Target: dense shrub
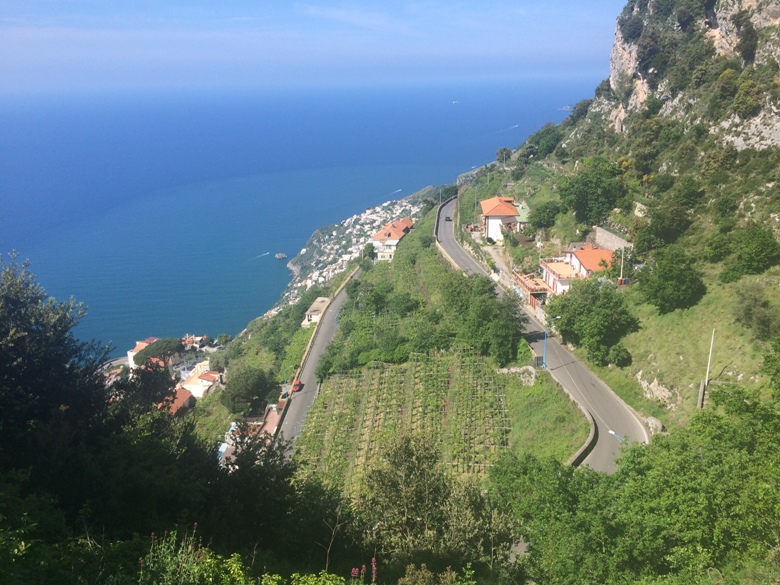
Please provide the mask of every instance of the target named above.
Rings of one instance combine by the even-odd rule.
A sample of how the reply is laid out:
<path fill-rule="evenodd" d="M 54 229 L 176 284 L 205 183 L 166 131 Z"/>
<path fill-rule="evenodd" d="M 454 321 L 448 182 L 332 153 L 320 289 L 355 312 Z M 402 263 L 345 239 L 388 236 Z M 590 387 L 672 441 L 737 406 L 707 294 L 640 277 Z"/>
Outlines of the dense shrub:
<path fill-rule="evenodd" d="M 662 314 L 696 305 L 706 292 L 701 273 L 696 266 L 696 261 L 685 253 L 684 249 L 678 246 L 668 246 L 656 252 L 655 265 L 640 272 L 640 289 L 649 303 L 657 307 Z"/>
<path fill-rule="evenodd" d="M 675 179 L 673 175 L 666 173 L 661 173 L 656 175 L 653 182 L 654 189 L 657 194 L 662 194 L 669 190 L 675 183 Z"/>
<path fill-rule="evenodd" d="M 766 295 L 765 286 L 753 283 L 738 288 L 738 299 L 733 308 L 735 317 L 738 322 L 751 331 L 758 340 L 768 340 L 777 336 L 780 332 L 780 309 L 768 300 Z"/>
<path fill-rule="evenodd" d="M 563 132 L 556 126 L 548 122 L 542 129 L 533 134 L 527 139 L 526 143 L 536 147 L 536 155 L 539 157 L 544 157 L 552 153 L 563 137 Z"/>
<path fill-rule="evenodd" d="M 758 84 L 752 79 L 746 79 L 739 84 L 733 103 L 735 112 L 743 119 L 750 118 L 758 114 L 761 109 L 761 103 L 762 91 Z"/>
<path fill-rule="evenodd" d="M 558 215 L 561 211 L 561 204 L 557 201 L 552 201 L 544 202 L 533 208 L 529 214 L 528 221 L 530 225 L 536 229 L 547 229 L 554 226 Z"/>
<path fill-rule="evenodd" d="M 627 43 L 634 43 L 639 39 L 642 33 L 644 26 L 643 18 L 638 14 L 634 14 L 620 21 L 619 25 L 622 36 Z"/>
<path fill-rule="evenodd" d="M 743 228 L 735 231 L 733 235 L 733 246 L 734 256 L 728 259 L 720 277 L 723 282 L 731 282 L 737 280 L 745 274 L 758 274 L 779 263 L 780 263 L 780 246 L 771 228 L 753 223 Z"/>
<path fill-rule="evenodd" d="M 565 208 L 573 210 L 578 222 L 587 225 L 594 225 L 600 223 L 609 213 L 616 206 L 624 207 L 620 202 L 627 197 L 628 192 L 619 167 L 614 163 L 603 158 L 595 158 L 587 161 L 582 170 L 562 181 L 559 190 L 561 201 Z"/>

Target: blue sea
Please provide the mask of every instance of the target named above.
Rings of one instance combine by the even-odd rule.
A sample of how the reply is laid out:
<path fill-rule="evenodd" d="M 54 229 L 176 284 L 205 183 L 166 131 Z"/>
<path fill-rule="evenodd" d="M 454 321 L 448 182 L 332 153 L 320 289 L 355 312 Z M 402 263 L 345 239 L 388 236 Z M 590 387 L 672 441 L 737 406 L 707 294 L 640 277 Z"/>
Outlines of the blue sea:
<path fill-rule="evenodd" d="M 291 279 L 285 262 L 273 258 L 277 251 L 296 256 L 316 227 L 336 223 L 367 208 L 414 193 L 425 186 L 452 183 L 459 174 L 493 160 L 499 147 L 515 147 L 547 121 L 558 123 L 569 113 L 561 108 L 591 96 L 599 80 L 591 77 L 405 86 L 303 88 L 189 93 L 110 93 L 10 96 L 0 97 L 0 252 L 18 251 L 20 259 L 28 259 L 39 283 L 56 299 L 74 298 L 89 307 L 76 335 L 112 344 L 112 356 L 122 355 L 138 338 L 238 332 L 277 301 Z"/>

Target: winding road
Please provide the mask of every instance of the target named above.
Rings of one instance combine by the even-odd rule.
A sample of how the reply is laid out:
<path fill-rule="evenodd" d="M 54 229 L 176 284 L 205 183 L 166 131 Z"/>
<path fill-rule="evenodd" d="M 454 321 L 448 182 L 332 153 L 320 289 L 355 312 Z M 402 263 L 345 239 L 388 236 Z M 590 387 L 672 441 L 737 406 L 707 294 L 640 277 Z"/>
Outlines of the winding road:
<path fill-rule="evenodd" d="M 615 460 L 619 456 L 621 443 L 625 441 L 649 442 L 649 437 L 641 420 L 614 392 L 553 337 L 547 337 L 547 358 L 548 368 L 552 376 L 593 419 L 595 434 L 593 447 L 582 463 L 602 472 L 612 472 L 616 469 Z M 281 431 L 285 439 L 295 441 L 303 427 L 306 415 L 317 395 L 317 385 L 314 373 L 320 358 L 336 334 L 339 311 L 346 299 L 346 292 L 343 288 L 330 303 L 320 322 L 308 356 L 299 376 L 304 385 L 302 390 L 294 395 L 284 419 Z M 454 234 L 454 222 L 442 220 L 447 216 L 454 217 L 456 200 L 452 200 L 440 208 L 437 236 L 442 247 L 463 272 L 487 275 L 487 271 L 456 242 Z M 538 356 L 543 353 L 544 339 L 544 328 L 530 312 L 525 336 Z"/>
<path fill-rule="evenodd" d="M 619 456 L 621 443 L 625 441 L 636 441 L 649 442 L 649 436 L 641 420 L 612 390 L 554 338 L 550 336 L 547 340 L 547 362 L 549 371 L 555 380 L 560 383 L 578 404 L 591 415 L 595 426 L 594 446 L 582 463 L 596 470 L 611 473 L 616 469 L 615 460 Z M 454 221 L 444 221 L 444 217 L 455 217 L 456 198 L 440 207 L 437 237 L 442 247 L 454 262 L 466 273 L 487 275 L 487 271 L 457 243 L 454 233 Z M 544 352 L 544 326 L 529 312 L 529 323 L 526 329 L 525 337 L 538 356 Z"/>

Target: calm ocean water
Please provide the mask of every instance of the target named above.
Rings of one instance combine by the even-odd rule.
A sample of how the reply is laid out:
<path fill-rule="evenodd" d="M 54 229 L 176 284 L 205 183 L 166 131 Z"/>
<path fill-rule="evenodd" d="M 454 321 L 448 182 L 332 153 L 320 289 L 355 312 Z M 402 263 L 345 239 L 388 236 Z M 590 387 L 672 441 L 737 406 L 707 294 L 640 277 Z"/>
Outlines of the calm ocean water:
<path fill-rule="evenodd" d="M 18 250 L 49 294 L 61 299 L 75 297 L 90 309 L 78 329 L 78 336 L 112 343 L 113 355 L 122 355 L 138 338 L 190 334 L 235 334 L 276 302 L 290 278 L 284 262 L 272 258 L 277 251 L 295 256 L 315 228 L 339 221 L 385 201 L 406 196 L 426 186 L 453 182 L 457 175 L 494 159 L 498 147 L 515 147 L 546 121 L 559 122 L 568 114 L 560 108 L 592 95 L 597 78 L 515 83 L 293 90 L 261 92 L 42 96 L 0 99 L 0 251 Z"/>

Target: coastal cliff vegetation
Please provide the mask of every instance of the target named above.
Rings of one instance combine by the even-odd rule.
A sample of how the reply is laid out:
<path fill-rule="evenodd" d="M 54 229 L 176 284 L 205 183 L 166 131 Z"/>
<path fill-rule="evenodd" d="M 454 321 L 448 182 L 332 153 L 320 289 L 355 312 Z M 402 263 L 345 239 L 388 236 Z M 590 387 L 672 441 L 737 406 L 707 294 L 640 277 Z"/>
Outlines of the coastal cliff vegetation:
<path fill-rule="evenodd" d="M 400 244 L 393 263 L 363 261 L 361 274 L 347 285 L 349 296 L 337 338 L 318 367 L 322 396 L 291 459 L 289 445 L 241 434 L 234 468 L 219 467 L 215 454 L 218 425 L 204 424 L 203 413 L 177 419 L 159 406 L 174 393 L 168 372 L 150 367 L 105 389 L 103 348 L 73 335 L 84 309 L 76 303 L 51 300 L 25 264 L 2 258 L 0 293 L 0 581 L 11 583 L 232 583 L 354 585 L 358 582 L 419 584 L 534 583 L 758 584 L 780 582 L 780 249 L 777 244 L 780 79 L 777 5 L 764 0 L 630 0 L 617 22 L 610 77 L 560 125 L 547 125 L 515 149 L 500 150 L 495 164 L 468 174 L 460 188 L 459 225 L 475 223 L 477 202 L 500 193 L 525 198 L 532 210 L 528 236 L 538 236 L 549 255 L 603 225 L 634 244 L 624 266 L 629 283 L 606 300 L 624 316 L 608 353 L 580 322 L 562 323 L 562 331 L 609 384 L 640 411 L 660 417 L 672 429 L 644 445 L 626 445 L 612 476 L 564 463 L 582 441 L 584 424 L 576 408 L 546 375 L 522 379 L 530 354 L 522 336 L 523 320 L 509 296 L 496 297 L 491 280 L 457 274 L 436 252 L 431 211 Z M 245 388 L 262 385 L 269 401 L 291 366 L 299 362 L 311 332 L 299 327 L 313 298 L 335 289 L 313 287 L 276 316 L 255 320 L 214 359 L 217 368 L 228 373 L 228 386 L 212 401 L 224 408 L 218 416 L 253 415 L 263 401 Z M 513 266 L 532 271 L 540 250 L 510 239 L 504 249 Z M 718 333 L 706 407 L 693 408 L 714 327 Z"/>
<path fill-rule="evenodd" d="M 594 96 L 578 103 L 564 123 L 545 126 L 512 151 L 510 158 L 500 152 L 495 163 L 463 177 L 460 223 L 475 223 L 476 201 L 500 194 L 525 199 L 531 209 L 526 236 L 536 237 L 542 248 L 520 245 L 510 237 L 503 253 L 519 273 L 533 273 L 541 256 L 552 257 L 571 244 L 592 237 L 596 226 L 626 239 L 631 247 L 622 258 L 617 254 L 608 278 L 624 277 L 629 283 L 620 291 L 640 326 L 623 336 L 624 360 L 598 372 L 638 410 L 657 416 L 670 426 L 686 423 L 695 410 L 699 385 L 706 373 L 712 334 L 715 329 L 712 384 L 740 382 L 756 390 L 767 386 L 761 367 L 763 356 L 778 330 L 780 244 L 778 240 L 780 145 L 780 12 L 772 2 L 633 1 L 628 2 L 618 19 L 609 77 L 595 89 Z M 607 363 L 597 352 L 581 351 L 597 368 Z"/>

